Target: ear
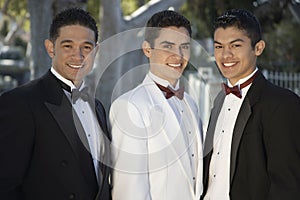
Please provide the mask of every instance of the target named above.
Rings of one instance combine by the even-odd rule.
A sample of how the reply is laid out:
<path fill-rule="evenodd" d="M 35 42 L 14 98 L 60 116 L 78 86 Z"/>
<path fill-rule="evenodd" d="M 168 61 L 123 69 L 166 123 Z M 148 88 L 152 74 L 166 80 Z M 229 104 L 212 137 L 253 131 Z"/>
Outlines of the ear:
<path fill-rule="evenodd" d="M 54 46 L 53 42 L 48 39 L 47 38 L 44 42 L 45 47 L 48 54 L 51 58 L 53 58 L 55 54 L 54 50 Z"/>
<path fill-rule="evenodd" d="M 151 47 L 149 42 L 145 41 L 144 41 L 142 45 L 143 53 L 144 51 L 145 56 L 149 58 L 151 55 Z"/>
<path fill-rule="evenodd" d="M 256 56 L 260 56 L 262 54 L 265 47 L 265 42 L 262 40 L 260 40 L 260 41 L 256 43 L 255 48 L 255 54 Z"/>

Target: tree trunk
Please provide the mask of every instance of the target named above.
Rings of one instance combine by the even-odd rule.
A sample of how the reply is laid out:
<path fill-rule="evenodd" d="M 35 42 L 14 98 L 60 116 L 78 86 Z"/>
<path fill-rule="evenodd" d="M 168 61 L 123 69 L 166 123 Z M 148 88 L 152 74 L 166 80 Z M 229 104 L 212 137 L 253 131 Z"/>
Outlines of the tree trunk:
<path fill-rule="evenodd" d="M 65 8 L 75 6 L 82 7 L 86 1 L 78 0 L 28 0 L 28 8 L 30 15 L 31 33 L 30 37 L 31 37 L 31 60 L 30 66 L 32 70 L 33 78 L 39 77 L 45 73 L 51 66 L 51 60 L 46 51 L 44 46 L 44 42 L 49 36 L 49 30 L 50 26 L 53 16 Z"/>
<path fill-rule="evenodd" d="M 31 30 L 30 34 L 31 39 L 30 40 L 32 52 L 31 50 L 31 61 L 30 66 L 32 70 L 34 78 L 39 77 L 47 71 L 51 65 L 51 61 L 45 49 L 44 45 L 44 41 L 48 36 L 49 29 L 53 14 L 52 8 L 53 0 L 28 0 L 28 7 L 30 15 L 30 20 Z"/>

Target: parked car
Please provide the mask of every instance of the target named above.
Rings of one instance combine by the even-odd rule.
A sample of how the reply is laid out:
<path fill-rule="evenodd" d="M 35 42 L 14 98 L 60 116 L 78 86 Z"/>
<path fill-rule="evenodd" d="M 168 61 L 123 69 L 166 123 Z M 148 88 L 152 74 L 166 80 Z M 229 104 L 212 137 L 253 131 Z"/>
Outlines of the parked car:
<path fill-rule="evenodd" d="M 24 55 L 22 48 L 15 46 L 0 46 L 0 75 L 3 76 L 10 76 L 17 81 L 17 85 L 20 85 L 25 83 L 29 81 L 30 77 L 30 71 L 29 64 L 27 60 Z"/>

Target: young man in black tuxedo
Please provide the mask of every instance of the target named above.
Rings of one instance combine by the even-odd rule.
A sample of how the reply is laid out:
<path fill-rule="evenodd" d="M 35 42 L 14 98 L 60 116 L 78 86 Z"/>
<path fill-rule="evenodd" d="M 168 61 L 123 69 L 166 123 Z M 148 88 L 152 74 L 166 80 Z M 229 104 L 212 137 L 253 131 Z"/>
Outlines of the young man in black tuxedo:
<path fill-rule="evenodd" d="M 97 200 L 111 200 L 109 181 L 109 169 L 106 165 L 109 159 L 109 151 L 108 142 L 110 137 L 107 130 L 105 112 L 101 103 L 93 98 L 86 98 L 75 95 L 75 91 L 84 89 L 86 85 L 83 79 L 90 71 L 93 63 L 94 51 L 97 45 L 98 32 L 95 20 L 84 10 L 77 8 L 73 8 L 62 11 L 54 18 L 50 30 L 50 38 L 45 41 L 45 47 L 52 60 L 52 67 L 45 75 L 40 78 L 5 93 L 0 98 L 0 158 L 1 162 L 0 169 L 0 198 L 4 200 L 62 200 L 66 199 Z"/>
<path fill-rule="evenodd" d="M 215 99 L 206 136 L 204 151 L 204 200 L 215 200 L 219 199 L 226 200 L 279 200 L 286 199 L 290 200 L 299 199 L 300 195 L 300 156 L 300 125 L 299 121 L 300 111 L 300 97 L 288 90 L 278 87 L 267 81 L 256 65 L 257 57 L 261 55 L 265 47 L 265 43 L 262 39 L 260 25 L 256 17 L 247 10 L 235 9 L 226 12 L 215 21 L 214 28 L 214 55 L 219 69 L 227 81 L 228 86 L 224 84 L 224 88 Z"/>

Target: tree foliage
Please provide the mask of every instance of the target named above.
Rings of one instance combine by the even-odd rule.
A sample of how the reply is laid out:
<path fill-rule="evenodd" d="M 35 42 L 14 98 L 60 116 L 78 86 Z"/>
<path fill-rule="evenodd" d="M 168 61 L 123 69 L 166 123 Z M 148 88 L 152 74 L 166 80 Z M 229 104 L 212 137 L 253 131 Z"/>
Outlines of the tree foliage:
<path fill-rule="evenodd" d="M 299 43 L 299 38 L 297 34 L 299 31 L 299 22 L 296 21 L 289 10 L 289 5 L 299 1 L 291 0 L 246 0 L 242 1 L 238 0 L 186 0 L 186 2 L 179 11 L 191 20 L 193 27 L 193 38 L 198 40 L 212 37 L 212 23 L 215 18 L 227 9 L 236 8 L 245 8 L 255 13 L 262 25 L 265 40 L 267 41 L 267 47 L 264 53 L 259 60 L 263 67 L 270 69 L 276 69 L 294 71 L 300 71 L 300 65 Z M 12 31 L 11 24 L 15 22 L 22 31 L 30 32 L 30 21 L 28 16 L 30 5 L 35 1 L 38 8 L 33 8 L 32 12 L 36 16 L 33 18 L 38 18 L 38 13 L 42 16 L 47 13 L 40 9 L 43 2 L 47 2 L 47 9 L 51 10 L 52 16 L 60 9 L 67 6 L 79 4 L 86 5 L 86 9 L 91 12 L 101 26 L 105 19 L 101 22 L 100 18 L 105 18 L 104 12 L 108 13 L 113 11 L 108 7 L 119 4 L 120 9 L 115 9 L 113 12 L 120 12 L 119 17 L 112 20 L 122 21 L 119 25 L 123 24 L 119 30 L 113 28 L 112 26 L 108 27 L 103 27 L 104 32 L 111 31 L 113 31 L 103 38 L 107 38 L 110 34 L 114 34 L 127 28 L 133 28 L 133 23 L 124 20 L 124 16 L 130 15 L 143 5 L 149 3 L 149 0 L 82 0 L 51 0 L 47 1 L 41 0 L 0 0 L 0 10 L 3 16 L 0 20 L 0 32 L 2 43 L 9 31 Z M 143 18 L 139 23 L 146 20 L 141 14 L 132 21 L 138 22 L 138 18 Z M 100 11 L 101 6 L 105 5 L 106 2 L 108 6 L 104 10 Z M 17 39 L 12 41 L 16 42 L 21 41 Z M 47 31 L 47 27 L 42 26 L 45 30 Z M 153 10 L 158 11 L 158 7 Z M 40 30 L 39 34 L 43 33 Z"/>
<path fill-rule="evenodd" d="M 246 0 L 242 1 L 238 0 L 187 0 L 186 5 L 182 8 L 182 12 L 192 21 L 194 28 L 194 38 L 204 39 L 202 38 L 213 37 L 212 24 L 214 19 L 226 10 L 236 8 L 243 8 L 252 11 L 258 18 L 261 24 L 264 36 L 267 43 L 267 47 L 262 55 L 258 60 L 261 67 L 264 68 L 285 71 L 300 71 L 300 59 L 299 48 L 300 40 L 297 34 L 299 33 L 300 29 L 299 22 L 296 21 L 294 16 L 292 16 L 289 6 L 298 2 L 291 0 L 259 0 L 255 1 L 251 0 Z"/>

